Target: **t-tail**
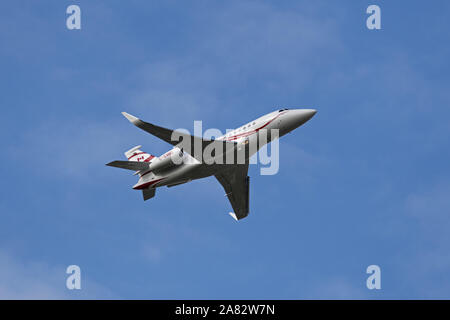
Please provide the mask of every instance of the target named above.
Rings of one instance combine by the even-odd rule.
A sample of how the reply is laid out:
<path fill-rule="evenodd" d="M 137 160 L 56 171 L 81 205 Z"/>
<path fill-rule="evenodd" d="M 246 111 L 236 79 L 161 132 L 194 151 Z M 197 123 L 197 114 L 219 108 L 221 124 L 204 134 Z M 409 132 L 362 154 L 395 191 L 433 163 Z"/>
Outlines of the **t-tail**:
<path fill-rule="evenodd" d="M 107 164 L 109 166 L 125 169 L 131 170 L 135 171 L 135 174 L 141 173 L 149 170 L 149 166 L 153 161 L 153 159 L 158 159 L 154 156 L 139 149 L 143 146 L 139 145 L 129 150 L 124 153 L 127 159 L 126 161 L 119 160 L 113 161 Z"/>
<path fill-rule="evenodd" d="M 131 170 L 135 171 L 134 175 L 139 174 L 140 177 L 147 172 L 151 171 L 150 164 L 154 163 L 159 161 L 157 157 L 148 153 L 144 152 L 139 149 L 143 146 L 139 145 L 139 146 L 134 147 L 124 153 L 127 159 L 126 161 L 119 160 L 113 161 L 107 164 L 109 166 L 125 169 Z M 152 199 L 155 195 L 155 188 L 146 188 L 142 190 L 144 200 Z"/>
<path fill-rule="evenodd" d="M 135 147 L 134 147 L 124 153 L 128 161 L 147 162 L 151 162 L 151 160 L 156 157 L 152 155 L 142 151 L 139 149 L 143 146 L 140 145 Z"/>

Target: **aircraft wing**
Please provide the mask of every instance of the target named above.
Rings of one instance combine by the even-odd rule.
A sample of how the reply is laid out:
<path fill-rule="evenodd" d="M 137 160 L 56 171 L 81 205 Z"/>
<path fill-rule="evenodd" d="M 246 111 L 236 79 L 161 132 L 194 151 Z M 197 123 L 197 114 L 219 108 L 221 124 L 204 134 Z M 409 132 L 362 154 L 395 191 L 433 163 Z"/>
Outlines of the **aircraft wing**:
<path fill-rule="evenodd" d="M 235 213 L 230 213 L 231 216 L 237 220 L 239 220 L 247 216 L 249 212 L 249 177 L 247 176 L 248 170 L 248 164 L 244 164 L 240 165 L 230 165 L 226 166 L 224 170 L 217 174 L 215 176 L 220 183 L 223 187 Z"/>
<path fill-rule="evenodd" d="M 228 142 L 220 140 L 209 140 L 187 134 L 179 131 L 167 129 L 144 121 L 125 112 L 121 113 L 133 124 L 139 128 L 179 148 L 188 153 L 200 162 L 207 159 L 203 159 L 202 155 L 205 148 L 211 144 L 217 144 L 221 149 L 218 150 L 229 150 L 236 144 L 233 142 Z M 177 138 L 174 141 L 171 137 Z M 214 148 L 214 145 L 213 145 L 209 148 Z M 201 152 L 202 154 L 195 154 Z"/>
<path fill-rule="evenodd" d="M 117 160 L 111 162 L 105 165 L 120 168 L 137 171 L 143 170 L 147 170 L 149 167 L 149 163 L 145 162 L 129 161 L 125 161 Z"/>

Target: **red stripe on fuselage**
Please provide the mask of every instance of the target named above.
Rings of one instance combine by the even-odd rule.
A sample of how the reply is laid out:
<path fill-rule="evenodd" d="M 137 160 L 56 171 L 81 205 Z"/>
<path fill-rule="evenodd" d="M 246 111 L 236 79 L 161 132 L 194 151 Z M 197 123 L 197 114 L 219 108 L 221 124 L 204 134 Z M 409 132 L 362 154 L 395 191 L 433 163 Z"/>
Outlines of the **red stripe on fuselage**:
<path fill-rule="evenodd" d="M 144 189 L 150 186 L 155 184 L 160 181 L 165 179 L 166 178 L 162 178 L 160 179 L 154 180 L 137 186 L 133 187 L 133 189 L 138 190 Z"/>
<path fill-rule="evenodd" d="M 229 141 L 227 140 L 234 140 L 240 137 L 242 137 L 250 135 L 257 132 L 262 129 L 268 125 L 281 115 L 285 113 L 286 112 L 281 112 L 283 113 L 280 113 L 272 119 L 270 120 L 262 126 L 256 129 L 252 130 L 253 131 L 244 132 L 240 134 L 229 137 L 223 140 Z"/>

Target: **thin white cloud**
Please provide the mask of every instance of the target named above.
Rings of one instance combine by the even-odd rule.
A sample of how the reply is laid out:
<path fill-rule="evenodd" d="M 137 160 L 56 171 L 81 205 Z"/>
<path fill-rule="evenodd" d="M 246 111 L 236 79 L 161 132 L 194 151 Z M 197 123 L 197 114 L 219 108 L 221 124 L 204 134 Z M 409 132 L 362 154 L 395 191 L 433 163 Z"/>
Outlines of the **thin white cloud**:
<path fill-rule="evenodd" d="M 68 275 L 65 272 L 67 267 L 48 264 L 40 261 L 22 261 L 5 251 L 0 249 L 0 299 L 77 299 L 116 298 L 116 296 L 108 289 L 83 275 L 83 269 L 81 278 L 82 284 L 81 290 L 68 290 L 66 287 L 66 280 Z"/>
<path fill-rule="evenodd" d="M 262 90 L 272 90 L 277 92 L 296 91 L 303 90 L 304 85 L 314 77 L 315 67 L 332 62 L 320 59 L 321 53 L 340 49 L 341 45 L 336 23 L 333 19 L 312 17 L 299 10 L 283 10 L 267 4 L 251 2 L 231 2 L 219 10 L 192 12 L 196 22 L 191 30 L 186 30 L 185 37 L 191 40 L 177 57 L 169 56 L 156 62 L 151 60 L 140 66 L 130 76 L 128 80 L 132 89 L 128 103 L 130 110 L 145 114 L 146 118 L 158 119 L 172 125 L 188 120 L 203 120 L 220 117 L 227 114 L 229 109 L 246 111 L 245 99 L 236 100 L 235 96 L 244 96 L 249 87 L 258 87 Z M 273 108 L 270 101 L 264 108 Z"/>
<path fill-rule="evenodd" d="M 8 154 L 14 161 L 20 161 L 21 156 L 16 150 L 24 150 L 33 155 L 34 166 L 40 169 L 37 173 L 77 177 L 86 177 L 99 170 L 112 159 L 123 157 L 123 153 L 133 141 L 128 135 L 132 134 L 132 131 L 117 129 L 113 122 L 109 121 L 102 122 L 97 119 L 68 119 L 64 120 L 48 119 L 35 127 L 22 133 L 21 139 L 14 146 L 10 146 Z M 122 120 L 120 114 L 117 114 L 117 119 Z M 123 120 L 124 125 L 127 120 Z"/>
<path fill-rule="evenodd" d="M 401 218 L 402 224 L 396 223 L 397 234 L 404 236 L 405 224 L 409 231 L 415 230 L 412 243 L 415 247 L 400 252 L 396 260 L 397 266 L 403 266 L 399 273 L 398 280 L 411 295 L 416 298 L 448 299 L 450 295 L 449 291 L 450 281 L 447 276 L 450 265 L 450 236 L 448 232 L 450 228 L 450 185 L 446 182 L 440 182 L 422 191 L 409 194 L 404 201 L 404 212 Z"/>
<path fill-rule="evenodd" d="M 361 284 L 357 286 L 351 281 L 343 277 L 333 277 L 335 278 L 324 279 L 318 283 L 316 283 L 314 287 L 307 296 L 301 298 L 318 299 L 366 299 L 370 298 L 369 291 L 365 286 L 365 282 L 363 276 L 361 279 Z"/>

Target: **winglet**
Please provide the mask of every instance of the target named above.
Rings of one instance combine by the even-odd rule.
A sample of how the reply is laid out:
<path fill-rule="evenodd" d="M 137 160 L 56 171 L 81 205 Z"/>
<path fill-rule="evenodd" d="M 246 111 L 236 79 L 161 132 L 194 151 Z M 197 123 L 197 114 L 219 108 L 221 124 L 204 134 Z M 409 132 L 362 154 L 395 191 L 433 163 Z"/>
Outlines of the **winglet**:
<path fill-rule="evenodd" d="M 235 213 L 233 212 L 229 212 L 229 215 L 234 219 L 237 221 L 238 221 L 238 219 Z"/>
<path fill-rule="evenodd" d="M 134 124 L 136 122 L 140 120 L 136 117 L 125 112 L 122 112 L 122 115 L 128 120 L 132 123 Z"/>

